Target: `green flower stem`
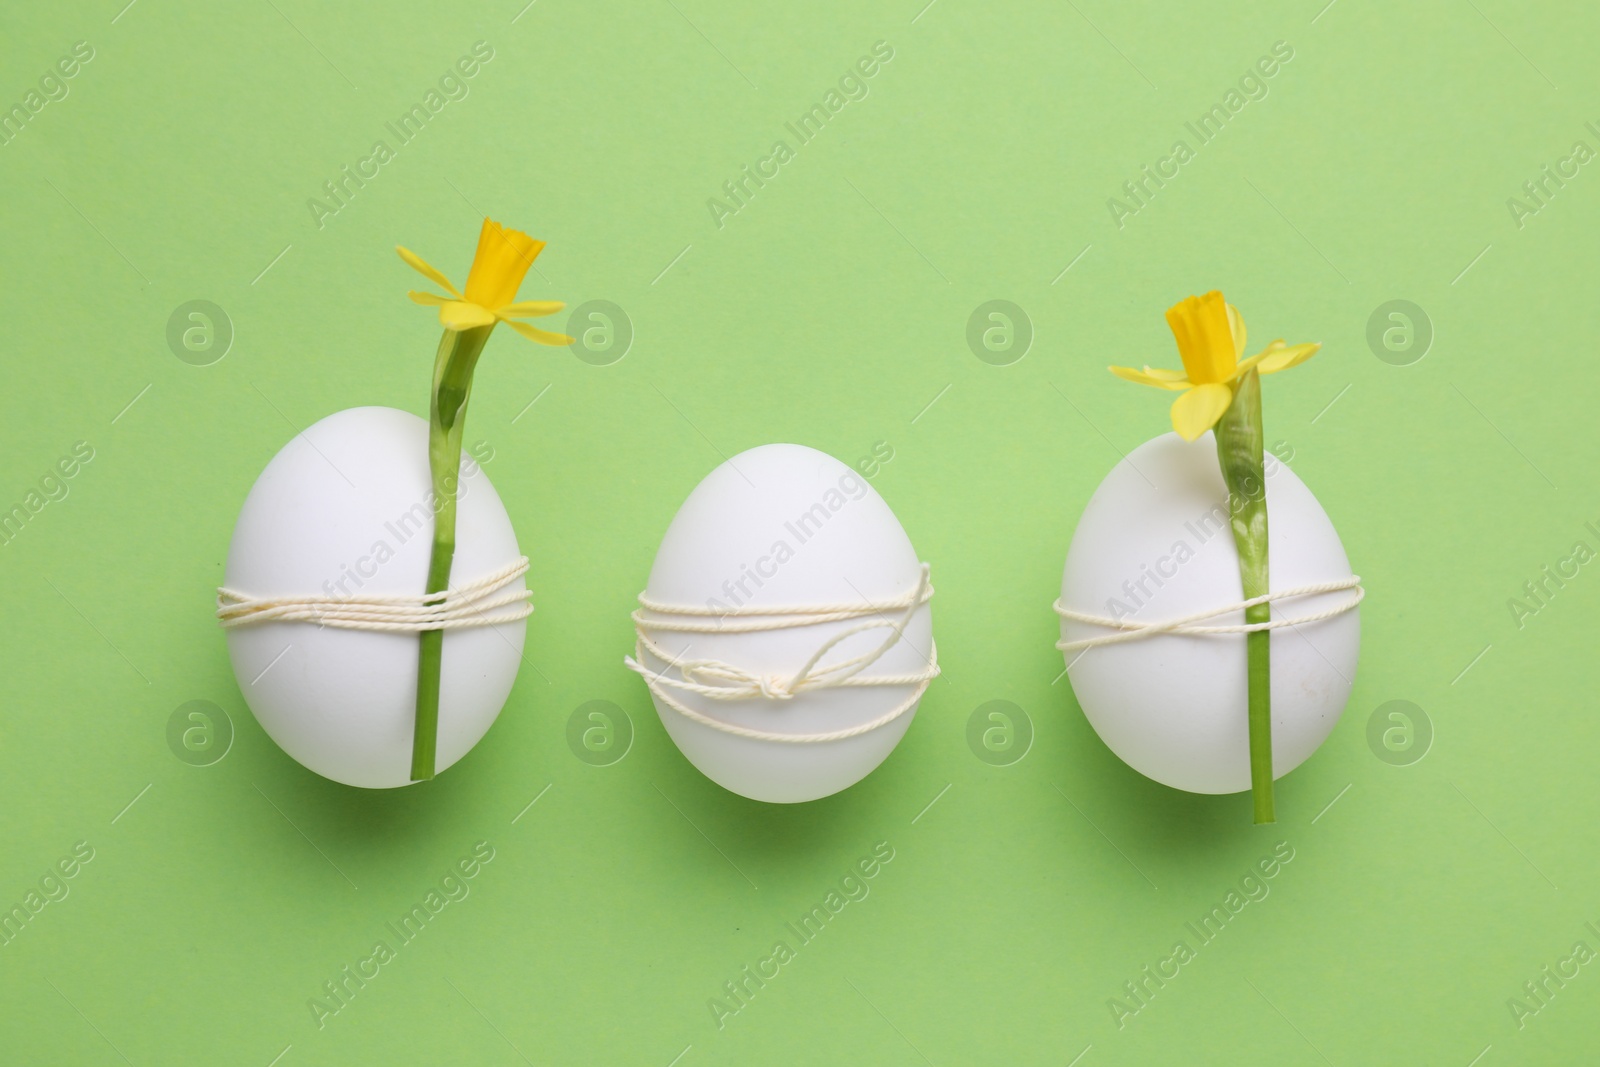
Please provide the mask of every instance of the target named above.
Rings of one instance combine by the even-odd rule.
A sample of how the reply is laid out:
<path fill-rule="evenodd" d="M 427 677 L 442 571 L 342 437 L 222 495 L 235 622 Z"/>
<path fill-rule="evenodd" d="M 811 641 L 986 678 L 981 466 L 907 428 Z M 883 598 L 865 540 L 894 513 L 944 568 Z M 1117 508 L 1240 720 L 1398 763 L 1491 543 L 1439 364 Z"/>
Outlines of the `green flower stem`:
<path fill-rule="evenodd" d="M 1253 369 L 1238 381 L 1233 400 L 1214 429 L 1220 466 L 1229 491 L 1231 524 L 1239 561 L 1243 598 L 1248 600 L 1269 594 L 1268 527 L 1263 460 L 1263 433 L 1259 377 Z M 1275 822 L 1271 739 L 1270 630 L 1247 633 L 1248 727 L 1254 824 L 1266 824 Z M 1245 609 L 1246 624 L 1270 622 L 1270 603 L 1262 603 Z"/>
<path fill-rule="evenodd" d="M 435 513 L 434 533 L 426 590 L 430 594 L 447 590 L 455 551 L 456 509 L 463 431 L 473 372 L 493 324 L 460 331 L 445 330 L 436 355 L 430 412 L 429 459 Z M 421 632 L 411 774 L 412 781 L 432 779 L 435 774 L 437 731 L 444 632 L 436 629 Z"/>

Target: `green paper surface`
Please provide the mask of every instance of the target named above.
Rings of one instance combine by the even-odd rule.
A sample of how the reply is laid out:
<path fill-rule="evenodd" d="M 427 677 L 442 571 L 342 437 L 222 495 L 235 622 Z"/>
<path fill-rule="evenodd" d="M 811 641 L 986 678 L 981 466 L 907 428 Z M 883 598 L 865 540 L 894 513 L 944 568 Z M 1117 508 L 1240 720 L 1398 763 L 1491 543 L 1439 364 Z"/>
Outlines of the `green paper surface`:
<path fill-rule="evenodd" d="M 0 907 L 24 909 L 0 951 L 0 1060 L 8 1064 L 797 1063 L 970 1064 L 1541 1064 L 1586 1062 L 1600 1036 L 1600 860 L 1595 849 L 1600 519 L 1595 430 L 1600 121 L 1594 9 L 1576 2 L 1125 6 L 1094 2 L 761 6 L 719 2 L 213 5 L 115 1 L 13 8 L 0 17 L 0 107 L 22 106 L 0 147 L 0 267 L 8 337 L 0 402 L 0 510 L 24 509 L 1 545 Z M 320 780 L 277 750 L 246 709 L 211 612 L 234 519 L 254 478 L 292 434 L 338 409 L 380 403 L 425 415 L 437 319 L 403 297 L 422 282 L 392 251 L 401 242 L 462 282 L 484 214 L 550 242 L 521 293 L 587 311 L 540 321 L 583 345 L 549 350 L 497 330 L 479 367 L 466 441 L 500 491 L 532 564 L 527 659 L 501 718 L 476 750 L 432 783 L 386 793 Z M 1349 708 L 1322 750 L 1276 785 L 1278 824 L 1252 827 L 1249 796 L 1187 796 L 1141 778 L 1097 740 L 1062 676 L 1053 603 L 1077 514 L 1118 456 L 1168 428 L 1167 396 L 1113 379 L 1106 364 L 1177 366 L 1164 308 L 1215 286 L 1245 314 L 1254 351 L 1273 337 L 1324 342 L 1316 359 L 1263 383 L 1266 439 L 1327 508 L 1366 587 L 1362 658 Z M 727 456 L 768 441 L 796 441 L 864 466 L 933 570 L 942 676 L 887 763 L 846 793 L 795 808 L 750 803 L 708 782 L 675 750 L 624 657 L 633 641 L 628 615 L 670 517 L 698 480 Z M 789 929 L 819 906 L 828 918 L 808 941 Z"/>

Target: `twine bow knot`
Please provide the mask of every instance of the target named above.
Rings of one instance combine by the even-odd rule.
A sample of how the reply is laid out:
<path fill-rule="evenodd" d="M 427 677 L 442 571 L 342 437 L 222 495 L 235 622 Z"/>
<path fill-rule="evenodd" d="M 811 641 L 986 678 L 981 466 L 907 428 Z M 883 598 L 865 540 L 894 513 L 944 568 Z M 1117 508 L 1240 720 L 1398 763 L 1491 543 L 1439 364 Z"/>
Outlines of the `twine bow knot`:
<path fill-rule="evenodd" d="M 749 606 L 743 609 L 698 608 L 663 603 L 640 594 L 641 609 L 633 613 L 637 637 L 634 656 L 624 658 L 627 666 L 641 675 L 657 700 L 693 721 L 736 736 L 791 743 L 814 743 L 851 738 L 879 728 L 913 708 L 939 671 L 936 647 L 930 647 L 925 668 L 911 674 L 861 676 L 901 640 L 913 616 L 933 595 L 928 564 L 922 563 L 916 586 L 909 593 L 886 601 L 805 605 Z M 672 696 L 671 690 L 718 701 L 762 698 L 783 703 L 810 690 L 863 686 L 912 686 L 912 694 L 893 709 L 865 724 L 826 733 L 802 734 L 757 730 L 705 715 Z M 718 660 L 688 658 L 670 653 L 651 637 L 650 631 L 720 634 L 764 632 L 862 619 L 825 640 L 794 674 L 760 673 Z M 889 630 L 885 639 L 870 651 L 824 666 L 822 661 L 836 646 L 855 635 L 877 630 Z M 664 665 L 659 671 L 643 663 L 646 652 Z"/>

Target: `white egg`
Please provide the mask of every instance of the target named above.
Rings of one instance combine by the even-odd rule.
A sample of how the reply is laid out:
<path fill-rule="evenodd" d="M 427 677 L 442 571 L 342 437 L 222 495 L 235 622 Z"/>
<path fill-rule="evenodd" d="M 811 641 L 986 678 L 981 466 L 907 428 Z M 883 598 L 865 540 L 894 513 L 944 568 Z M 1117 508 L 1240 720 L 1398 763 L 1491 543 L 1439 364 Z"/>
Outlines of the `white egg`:
<path fill-rule="evenodd" d="M 1064 569 L 1061 604 L 1075 611 L 1154 623 L 1242 600 L 1237 554 L 1228 520 L 1228 497 L 1211 433 L 1191 443 L 1170 432 L 1138 447 L 1113 469 L 1092 496 L 1074 533 Z M 1246 640 L 1244 635 L 1163 635 L 1065 652 L 1072 687 L 1086 716 L 1106 745 L 1135 770 L 1169 786 L 1197 793 L 1229 793 L 1249 789 Z M 1270 630 L 1273 770 L 1279 778 L 1306 760 L 1332 731 L 1348 699 L 1358 662 L 1359 612 L 1352 610 L 1323 621 Z M 1267 455 L 1265 465 L 1271 591 L 1349 578 L 1351 567 L 1333 525 L 1315 497 L 1286 465 Z M 1273 602 L 1273 618 L 1292 618 L 1329 610 L 1351 599 L 1352 591 L 1340 591 Z M 1062 619 L 1065 642 L 1110 633 L 1098 626 Z M 1244 612 L 1235 610 L 1206 624 L 1241 625 Z"/>
<path fill-rule="evenodd" d="M 693 490 L 667 529 L 650 574 L 645 594 L 652 600 L 676 606 L 750 609 L 835 603 L 887 602 L 912 593 L 922 576 L 919 558 L 893 512 L 863 476 L 827 454 L 794 444 L 769 444 L 741 453 L 716 468 Z M 802 802 L 830 795 L 861 780 L 888 756 L 912 722 L 915 708 L 867 733 L 820 743 L 777 742 L 735 735 L 695 722 L 654 696 L 663 726 L 687 758 L 708 777 L 735 793 L 766 802 Z M 829 733 L 870 723 L 911 698 L 915 685 L 806 689 L 785 700 L 762 696 L 726 701 L 668 689 L 673 698 L 703 715 L 757 730 L 794 734 Z M 652 632 L 653 638 L 669 656 L 721 661 L 761 675 L 791 678 L 823 643 L 861 620 L 833 622 L 761 632 L 717 633 Z M 861 676 L 911 675 L 926 669 L 932 650 L 931 612 L 925 603 L 914 613 L 899 640 Z M 891 630 L 880 629 L 847 637 L 825 657 L 825 665 L 869 652 L 889 639 Z M 679 670 L 646 653 L 642 665 L 678 678 Z"/>
<path fill-rule="evenodd" d="M 253 597 L 422 594 L 434 530 L 426 421 L 404 411 L 365 406 L 331 414 L 295 437 L 269 463 L 246 498 L 233 534 L 223 585 Z M 246 701 L 263 728 L 291 757 L 322 776 L 353 786 L 384 789 L 409 784 L 419 657 L 418 635 L 343 629 L 303 622 L 270 622 L 225 630 L 233 669 Z M 526 620 L 446 632 L 443 643 L 436 769 L 442 772 L 466 754 L 493 724 L 515 680 L 524 644 Z M 460 485 L 452 584 L 473 581 L 514 562 L 521 556 L 508 515 L 485 472 L 464 455 Z M 526 589 L 520 578 L 507 591 Z"/>

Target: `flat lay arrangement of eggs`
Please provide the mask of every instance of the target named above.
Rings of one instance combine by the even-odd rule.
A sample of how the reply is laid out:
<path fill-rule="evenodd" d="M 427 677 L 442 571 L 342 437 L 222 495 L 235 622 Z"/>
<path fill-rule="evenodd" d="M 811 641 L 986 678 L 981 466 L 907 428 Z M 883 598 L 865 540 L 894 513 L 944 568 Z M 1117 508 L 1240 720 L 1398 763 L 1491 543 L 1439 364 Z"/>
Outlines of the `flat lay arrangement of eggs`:
<path fill-rule="evenodd" d="M 763 616 L 763 609 L 888 604 L 913 592 L 926 571 L 894 512 L 862 474 L 823 452 L 791 443 L 750 448 L 715 468 L 690 493 L 661 538 L 637 616 L 646 630 L 664 619 L 649 603 L 699 612 L 700 632 L 661 629 L 636 661 L 667 734 L 694 767 L 733 793 L 768 803 L 798 803 L 831 795 L 856 783 L 884 762 L 911 726 L 921 691 L 915 682 L 782 689 L 807 662 L 834 663 L 881 650 L 861 672 L 863 678 L 915 676 L 935 661 L 930 606 L 867 612 L 876 630 L 853 618 L 814 620 Z M 224 585 L 258 595 L 415 596 L 427 571 L 433 515 L 424 420 L 393 409 L 368 407 L 331 414 L 288 443 L 268 465 L 245 500 L 230 548 Z M 1229 500 L 1209 434 L 1192 443 L 1168 433 L 1135 449 L 1104 478 L 1076 525 L 1063 574 L 1060 602 L 1075 612 L 1158 622 L 1240 600 L 1238 556 L 1229 526 Z M 295 760 L 334 781 L 375 789 L 408 785 L 418 658 L 416 633 L 366 632 L 305 623 L 272 622 L 228 630 L 229 654 L 244 697 L 267 733 Z M 1065 653 L 1072 689 L 1086 717 L 1112 752 L 1148 778 L 1193 793 L 1233 793 L 1250 788 L 1244 635 L 1162 633 Z M 1359 614 L 1356 610 L 1271 632 L 1272 767 L 1279 778 L 1308 758 L 1333 729 L 1350 694 L 1359 650 Z M 445 633 L 437 766 L 442 770 L 460 759 L 487 733 L 509 694 L 522 658 L 524 621 Z M 1344 578 L 1351 568 L 1327 514 L 1292 470 L 1270 457 L 1266 465 L 1272 591 Z M 520 556 L 511 522 L 485 472 L 463 459 L 453 583 L 492 572 Z M 733 665 L 741 678 L 770 679 L 774 688 L 735 696 L 660 685 L 702 679 L 681 664 Z M 1275 604 L 1275 615 L 1313 613 L 1336 603 L 1341 593 L 1322 593 Z M 1062 619 L 1064 642 L 1107 632 L 1092 622 Z M 1209 621 L 1225 625 L 1243 621 L 1236 610 Z"/>

